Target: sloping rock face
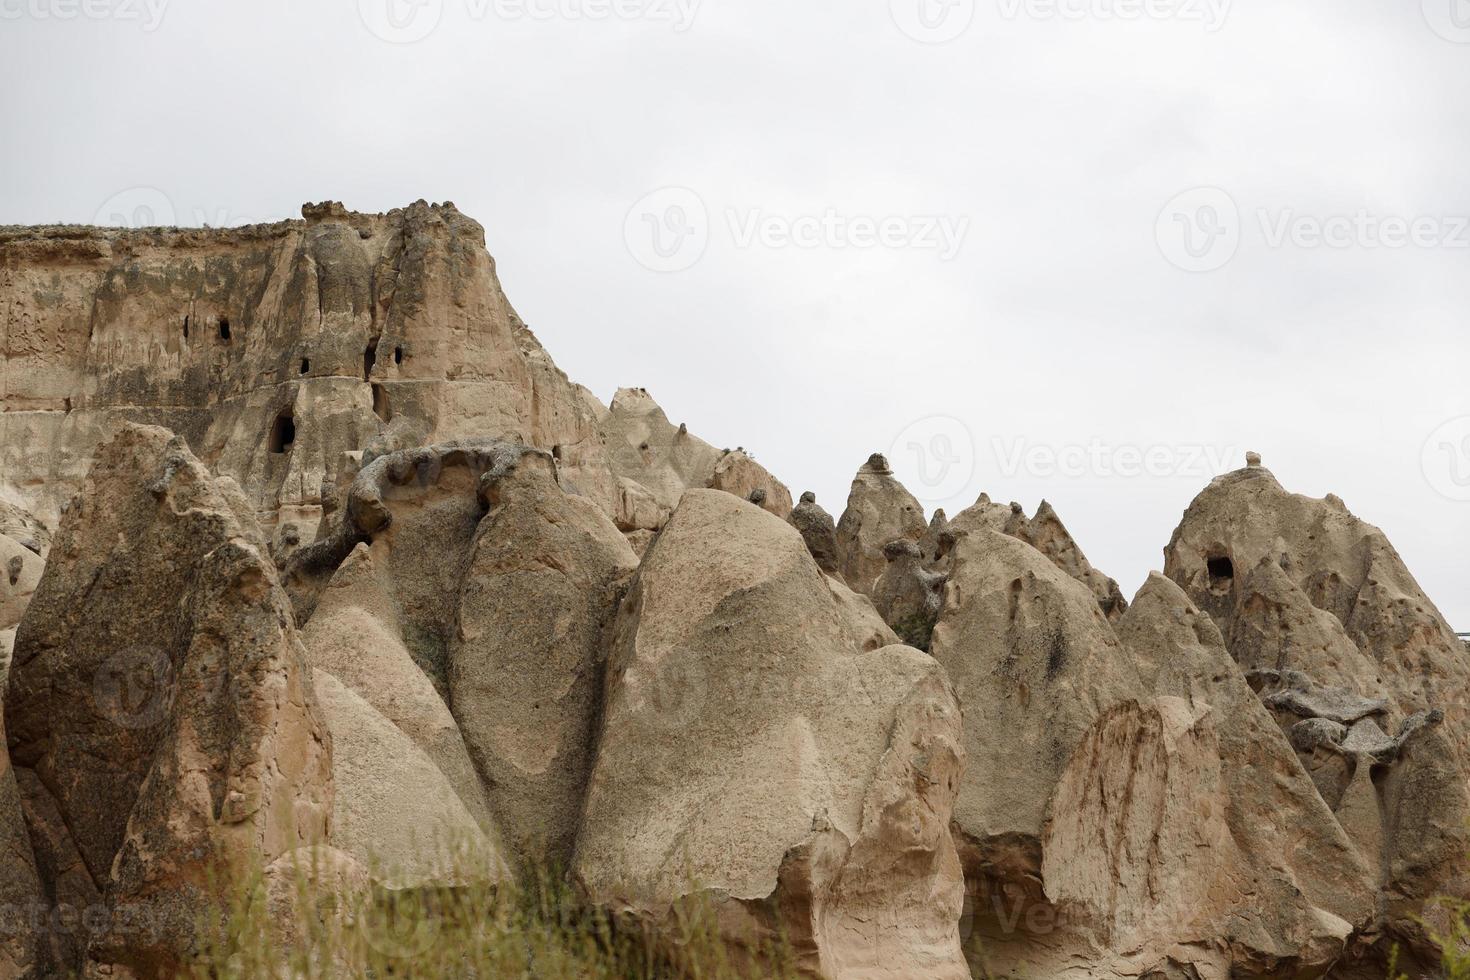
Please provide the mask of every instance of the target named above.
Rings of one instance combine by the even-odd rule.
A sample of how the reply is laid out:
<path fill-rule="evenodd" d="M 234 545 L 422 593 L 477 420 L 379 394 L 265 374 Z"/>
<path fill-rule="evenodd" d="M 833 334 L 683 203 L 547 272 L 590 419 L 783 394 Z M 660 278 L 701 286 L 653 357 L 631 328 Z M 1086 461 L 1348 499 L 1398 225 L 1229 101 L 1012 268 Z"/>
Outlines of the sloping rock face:
<path fill-rule="evenodd" d="M 46 909 L 25 822 L 20 795 L 7 751 L 0 751 L 0 977 L 18 977 L 37 967 L 40 959 L 40 937 L 36 925 L 36 911 Z M 0 693 L 6 689 L 12 651 L 7 644 L 0 647 Z M 5 733 L 3 703 L 0 698 L 0 747 L 4 746 Z"/>
<path fill-rule="evenodd" d="M 88 961 L 126 966 L 148 976 L 171 973 L 188 947 L 212 860 L 256 853 L 269 861 L 308 840 L 324 839 L 331 802 L 329 740 L 315 703 L 288 602 L 237 489 L 211 476 L 178 437 L 154 427 L 126 426 L 104 446 L 56 536 L 47 566 L 17 635 L 5 706 L 8 743 L 47 907 L 101 910 L 104 927 L 92 933 L 54 932 L 42 954 L 52 969 L 79 969 Z"/>
<path fill-rule="evenodd" d="M 817 503 L 815 494 L 809 491 L 803 493 L 798 503 L 787 517 L 788 522 L 801 534 L 813 558 L 824 573 L 831 575 L 840 574 L 837 555 L 836 526 L 830 514 Z"/>
<path fill-rule="evenodd" d="M 618 613 L 608 672 L 605 720 L 574 864 L 575 876 L 592 899 L 621 913 L 659 922 L 700 895 L 716 904 L 719 917 L 752 944 L 783 929 L 807 972 L 827 977 L 967 977 L 957 926 L 964 889 L 948 825 L 962 762 L 958 707 L 941 668 L 917 650 L 893 646 L 867 651 L 853 643 L 863 626 L 850 621 L 798 534 L 785 523 L 728 493 L 690 490 L 651 548 Z"/>
<path fill-rule="evenodd" d="M 1262 676 L 1263 692 L 1284 728 L 1312 720 L 1293 740 L 1318 785 L 1380 872 L 1385 928 L 1426 956 L 1434 955 L 1420 919 L 1434 895 L 1470 895 L 1463 868 L 1469 850 L 1466 753 L 1470 750 L 1470 667 L 1461 644 L 1381 531 L 1353 516 L 1338 498 L 1315 499 L 1286 492 L 1269 471 L 1256 464 L 1218 478 L 1192 502 L 1166 550 L 1165 573 L 1217 622 L 1235 659 L 1253 669 L 1277 672 L 1274 684 Z M 1385 731 L 1403 736 L 1392 760 L 1353 747 L 1376 744 Z M 1333 723 L 1359 732 L 1352 744 L 1311 734 L 1331 731 Z M 1371 728 L 1356 726 L 1371 717 Z"/>
<path fill-rule="evenodd" d="M 1040 876 L 1040 841 L 1048 803 L 1065 767 L 1093 723 L 1112 705 L 1145 697 L 1143 681 L 1089 591 L 1035 549 L 1015 538 L 980 527 L 957 539 L 942 613 L 933 631 L 931 652 L 952 678 L 965 713 L 965 740 L 969 763 L 954 814 L 969 875 L 1015 883 Z"/>
<path fill-rule="evenodd" d="M 1088 587 L 1109 620 L 1115 622 L 1128 607 L 1118 583 L 1093 567 L 1070 534 L 1049 502 L 1042 500 L 1034 516 L 1028 518 L 1020 504 L 1012 502 L 1008 507 L 991 501 L 988 495 L 982 493 L 976 503 L 947 522 L 931 528 L 932 554 L 938 558 L 948 551 L 945 541 L 982 527 L 1007 534 L 1025 542 L 1044 554 L 1066 573 Z"/>
<path fill-rule="evenodd" d="M 265 524 L 295 523 L 309 539 L 320 515 L 322 484 L 336 485 L 344 453 L 372 446 L 394 449 L 476 435 L 511 440 L 555 452 L 570 482 L 612 513 L 614 490 L 590 400 L 558 371 L 511 307 L 500 288 L 481 227 L 452 207 L 420 203 L 382 215 L 357 214 L 334 204 L 303 207 L 303 220 L 223 230 L 48 228 L 0 228 L 0 297 L 5 355 L 0 365 L 0 497 L 27 507 L 50 524 L 82 481 L 96 445 L 126 420 L 161 424 L 180 434 L 207 466 L 238 481 Z"/>
<path fill-rule="evenodd" d="M 894 475 L 885 457 L 875 453 L 858 471 L 852 483 L 846 508 L 837 525 L 837 559 L 840 572 L 852 589 L 864 595 L 871 595 L 876 581 L 888 564 L 883 548 L 896 539 L 921 540 L 928 530 L 922 507 Z"/>
<path fill-rule="evenodd" d="M 480 487 L 489 510 L 476 531 L 460 599 L 457 627 L 449 652 L 449 682 L 452 706 L 481 774 L 494 791 L 494 806 L 513 849 L 523 862 L 538 869 L 564 869 L 570 861 L 601 710 L 604 630 L 637 563 L 634 553 L 608 517 L 585 499 L 566 494 L 558 485 L 552 459 L 529 452 L 504 471 L 485 476 Z"/>

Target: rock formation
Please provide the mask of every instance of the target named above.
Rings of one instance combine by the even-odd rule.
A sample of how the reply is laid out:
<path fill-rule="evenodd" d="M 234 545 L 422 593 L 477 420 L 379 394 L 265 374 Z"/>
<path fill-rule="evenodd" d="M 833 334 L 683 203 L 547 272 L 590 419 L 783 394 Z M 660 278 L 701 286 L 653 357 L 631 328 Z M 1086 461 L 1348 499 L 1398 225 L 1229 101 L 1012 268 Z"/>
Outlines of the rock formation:
<path fill-rule="evenodd" d="M 1316 499 L 1290 493 L 1259 462 L 1218 478 L 1191 503 L 1166 550 L 1165 573 L 1218 622 L 1234 658 L 1250 668 L 1278 672 L 1265 700 L 1286 727 L 1317 719 L 1327 723 L 1311 729 L 1332 732 L 1331 723 L 1350 727 L 1371 744 L 1385 731 L 1400 733 L 1411 748 L 1397 763 L 1346 751 L 1333 738 L 1309 739 L 1306 728 L 1294 740 L 1311 748 L 1300 753 L 1330 802 L 1336 807 L 1375 867 L 1382 869 L 1383 927 L 1424 957 L 1435 955 L 1424 920 L 1425 905 L 1434 895 L 1470 896 L 1463 855 L 1470 852 L 1470 769 L 1470 668 L 1463 647 L 1381 531 L 1353 516 L 1339 498 Z M 1369 717 L 1373 728 L 1355 726 Z"/>
<path fill-rule="evenodd" d="M 483 778 L 494 790 L 494 806 L 515 853 L 532 868 L 564 868 L 569 864 L 589 772 L 603 686 L 603 634 L 638 559 L 608 517 L 585 499 L 566 494 L 558 485 L 552 458 L 530 451 L 502 471 L 486 473 L 479 489 L 489 509 L 476 531 L 461 591 L 457 628 L 449 649 L 450 702 Z"/>
<path fill-rule="evenodd" d="M 869 595 L 887 563 L 883 550 L 888 543 L 896 539 L 920 540 L 928 530 L 922 507 L 895 477 L 885 457 L 875 453 L 858 471 L 853 481 L 846 508 L 837 526 L 837 556 L 839 570 L 849 585 L 857 592 Z"/>
<path fill-rule="evenodd" d="M 110 927 L 84 937 L 56 931 L 42 957 L 55 969 L 79 969 L 88 961 L 118 964 L 150 976 L 175 968 L 189 947 L 209 862 L 254 849 L 268 861 L 326 832 L 331 800 L 329 738 L 316 706 L 289 606 L 238 488 L 209 474 L 180 438 L 154 427 L 124 426 L 100 452 L 54 541 L 45 574 L 18 631 L 5 709 L 8 745 L 47 905 L 104 909 Z M 152 924 L 147 933 L 126 928 L 127 920 L 143 916 Z"/>
<path fill-rule="evenodd" d="M 622 388 L 606 407 L 558 370 L 503 296 L 479 226 L 448 205 L 418 203 L 380 216 L 309 204 L 298 221 L 220 231 L 0 228 L 0 734 L 0 978 L 71 974 L 166 977 L 189 964 L 210 877 L 249 862 L 263 869 L 270 914 L 283 935 L 307 942 L 290 882 L 305 865 L 339 897 L 486 883 L 507 890 L 546 872 L 677 960 L 680 917 L 706 903 L 745 973 L 762 976 L 779 939 L 803 976 L 833 980 L 990 976 L 1044 980 L 1197 980 L 1380 977 L 1391 947 L 1411 975 L 1432 975 L 1447 914 L 1436 898 L 1470 898 L 1470 659 L 1383 534 L 1341 503 L 1288 494 L 1255 455 L 1199 494 L 1131 606 L 1043 500 L 1033 515 L 983 496 L 956 516 L 926 515 L 877 454 L 858 471 L 840 522 L 739 448 L 720 450 L 671 421 L 644 388 Z"/>
<path fill-rule="evenodd" d="M 832 978 L 907 975 L 966 977 L 957 928 L 963 889 L 948 823 L 962 763 L 958 708 L 940 667 L 918 651 L 896 646 L 864 651 L 799 535 L 786 524 L 729 494 L 690 490 L 648 553 L 619 612 L 610 655 L 605 721 L 573 867 L 592 899 L 621 913 L 659 922 L 694 895 L 710 896 L 752 941 L 784 928 L 804 967 Z"/>

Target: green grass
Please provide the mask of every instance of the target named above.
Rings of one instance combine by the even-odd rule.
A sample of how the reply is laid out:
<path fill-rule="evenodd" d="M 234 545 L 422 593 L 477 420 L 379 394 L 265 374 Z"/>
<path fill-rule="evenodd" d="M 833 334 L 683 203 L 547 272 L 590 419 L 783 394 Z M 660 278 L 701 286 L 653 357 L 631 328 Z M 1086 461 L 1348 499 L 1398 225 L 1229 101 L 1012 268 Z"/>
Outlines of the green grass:
<path fill-rule="evenodd" d="M 752 948 L 720 933 L 715 907 L 709 901 L 690 901 L 657 930 L 630 919 L 619 920 L 584 905 L 558 875 L 540 874 L 521 887 L 496 886 L 473 866 L 456 864 L 457 885 L 391 890 L 356 881 L 346 886 L 318 863 L 315 848 L 284 880 L 250 867 L 219 877 L 226 885 L 212 888 L 216 902 L 198 918 L 199 955 L 187 975 L 202 980 L 244 980 L 248 978 L 408 977 L 423 978 L 514 978 L 598 980 L 733 980 L 752 976 L 784 978 L 797 976 L 783 942 L 761 942 Z"/>

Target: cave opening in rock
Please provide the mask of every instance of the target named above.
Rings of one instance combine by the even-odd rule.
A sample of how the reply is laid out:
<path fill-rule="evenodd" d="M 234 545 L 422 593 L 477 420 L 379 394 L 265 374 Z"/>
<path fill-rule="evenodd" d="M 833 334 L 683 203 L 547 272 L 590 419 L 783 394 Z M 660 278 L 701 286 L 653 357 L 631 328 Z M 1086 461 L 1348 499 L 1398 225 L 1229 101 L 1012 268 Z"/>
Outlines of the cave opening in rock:
<path fill-rule="evenodd" d="M 369 344 L 365 350 L 363 358 L 363 373 L 365 381 L 369 381 L 376 361 L 377 341 L 373 340 Z"/>
<path fill-rule="evenodd" d="M 1212 589 L 1219 591 L 1226 591 L 1232 586 L 1234 574 L 1233 562 L 1228 555 L 1216 555 L 1207 558 L 1207 569 Z"/>
<path fill-rule="evenodd" d="M 273 423 L 269 439 L 269 451 L 274 454 L 282 454 L 290 450 L 294 442 L 295 436 L 294 418 L 289 410 L 278 415 Z"/>
<path fill-rule="evenodd" d="M 310 369 L 310 360 L 307 358 L 303 358 L 300 365 L 300 374 L 305 375 L 309 373 Z"/>
<path fill-rule="evenodd" d="M 394 361 L 396 365 L 401 365 L 403 361 L 403 350 L 401 346 L 395 346 L 394 351 Z"/>
<path fill-rule="evenodd" d="M 186 340 L 189 336 L 190 317 L 186 315 L 183 321 L 183 336 Z"/>
<path fill-rule="evenodd" d="M 372 388 L 372 404 L 374 413 L 384 422 L 391 421 L 391 410 L 386 392 L 381 384 L 373 383 Z"/>
<path fill-rule="evenodd" d="M 226 318 L 221 318 L 218 322 L 218 330 L 220 339 L 226 341 L 231 340 L 231 330 L 230 321 Z"/>

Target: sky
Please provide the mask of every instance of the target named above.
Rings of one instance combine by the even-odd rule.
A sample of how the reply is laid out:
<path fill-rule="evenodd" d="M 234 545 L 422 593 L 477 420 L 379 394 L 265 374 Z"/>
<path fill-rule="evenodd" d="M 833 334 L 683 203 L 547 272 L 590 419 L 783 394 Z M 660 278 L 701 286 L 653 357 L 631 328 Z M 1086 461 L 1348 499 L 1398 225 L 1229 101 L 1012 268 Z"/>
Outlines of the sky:
<path fill-rule="evenodd" d="M 169 223 L 224 226 L 298 216 L 302 202 L 335 199 L 361 212 L 447 199 L 482 223 L 508 296 L 562 368 L 607 402 L 619 386 L 646 386 L 673 418 L 718 447 L 744 446 L 787 483 L 840 515 L 853 472 L 872 452 L 884 452 L 924 506 L 958 512 L 983 490 L 999 501 L 1051 502 L 1093 562 L 1133 593 L 1153 569 L 1191 497 L 1254 449 L 1289 490 L 1336 495 L 1387 533 L 1454 628 L 1470 631 L 1470 179 L 1470 1 L 1438 0 L 614 0 L 0 0 L 0 223 Z"/>

